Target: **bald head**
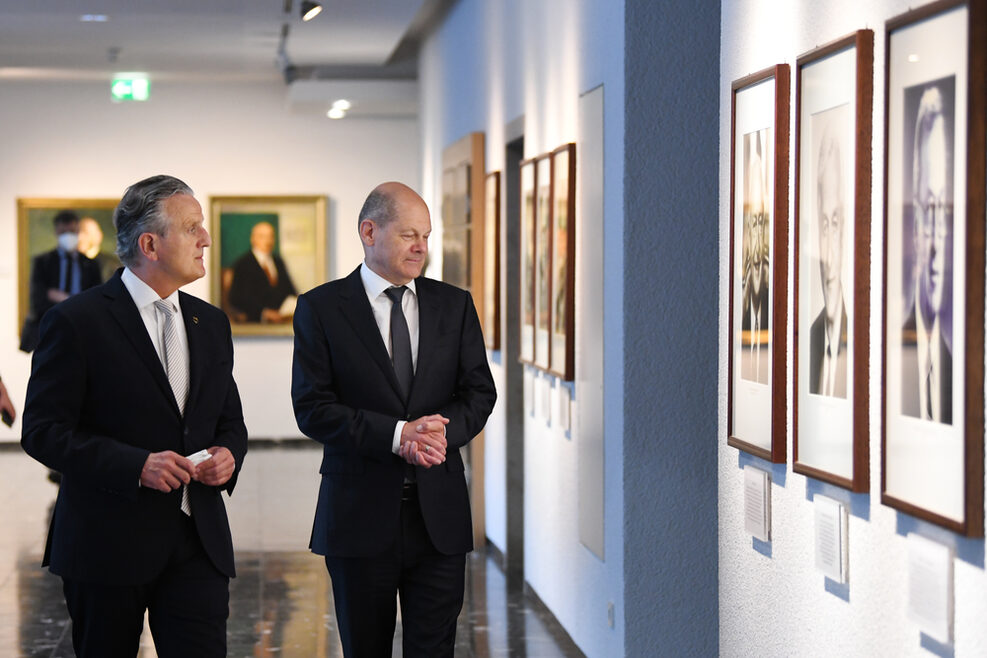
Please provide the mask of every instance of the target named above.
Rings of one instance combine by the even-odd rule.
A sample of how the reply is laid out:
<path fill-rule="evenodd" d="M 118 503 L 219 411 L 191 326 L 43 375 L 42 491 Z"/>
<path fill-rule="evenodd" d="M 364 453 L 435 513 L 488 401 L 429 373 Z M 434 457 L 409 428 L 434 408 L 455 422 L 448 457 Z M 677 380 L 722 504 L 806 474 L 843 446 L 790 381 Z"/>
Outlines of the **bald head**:
<path fill-rule="evenodd" d="M 387 182 L 378 185 L 367 198 L 359 215 L 359 231 L 365 254 L 365 262 L 369 268 L 385 279 L 396 285 L 402 285 L 421 275 L 427 256 L 427 243 L 431 230 L 429 211 L 426 204 L 416 192 L 406 185 L 396 182 Z"/>
<path fill-rule="evenodd" d="M 358 226 L 368 219 L 374 221 L 378 227 L 383 227 L 390 223 L 402 213 L 422 209 L 428 210 L 425 203 L 415 191 L 403 183 L 392 181 L 379 184 L 368 196 L 364 203 L 359 215 Z"/>
<path fill-rule="evenodd" d="M 250 238 L 251 248 L 266 254 L 272 253 L 275 242 L 275 231 L 273 225 L 265 220 L 254 225 L 251 231 Z"/>

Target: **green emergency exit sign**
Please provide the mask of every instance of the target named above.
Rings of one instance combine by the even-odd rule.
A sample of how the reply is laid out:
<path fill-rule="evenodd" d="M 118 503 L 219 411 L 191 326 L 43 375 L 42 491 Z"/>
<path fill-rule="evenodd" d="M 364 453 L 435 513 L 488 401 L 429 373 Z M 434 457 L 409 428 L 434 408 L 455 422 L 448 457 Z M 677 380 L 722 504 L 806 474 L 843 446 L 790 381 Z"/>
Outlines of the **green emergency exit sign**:
<path fill-rule="evenodd" d="M 129 101 L 145 101 L 149 99 L 150 91 L 150 82 L 146 77 L 127 74 L 122 74 L 113 78 L 111 85 L 111 97 L 114 102 Z"/>

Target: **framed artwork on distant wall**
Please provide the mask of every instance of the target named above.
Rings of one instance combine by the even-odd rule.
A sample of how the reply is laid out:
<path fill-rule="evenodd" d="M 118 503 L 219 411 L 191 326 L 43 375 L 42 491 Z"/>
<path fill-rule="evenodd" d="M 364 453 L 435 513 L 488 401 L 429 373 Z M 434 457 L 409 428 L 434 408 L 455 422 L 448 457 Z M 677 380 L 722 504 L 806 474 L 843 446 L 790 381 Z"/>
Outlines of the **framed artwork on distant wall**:
<path fill-rule="evenodd" d="M 796 73 L 795 210 L 794 223 L 794 333 L 793 468 L 797 472 L 859 492 L 869 491 L 868 405 L 871 167 L 871 126 L 873 87 L 873 31 L 864 29 L 798 57 Z"/>
<path fill-rule="evenodd" d="M 781 64 L 732 82 L 730 262 L 729 269 L 728 444 L 776 463 L 786 462 L 787 383 L 786 378 L 788 200 L 788 169 L 790 70 L 788 64 Z"/>
<path fill-rule="evenodd" d="M 326 212 L 327 200 L 325 196 L 216 196 L 209 199 L 212 238 L 210 278 L 213 301 L 228 314 L 234 335 L 292 335 L 292 321 L 297 295 L 325 281 L 327 276 Z"/>
<path fill-rule="evenodd" d="M 551 300 L 550 372 L 567 381 L 574 380 L 575 280 L 575 153 L 575 144 L 571 143 L 552 151 L 552 173 L 554 178 L 552 188 L 552 214 L 551 229 L 552 251 L 550 296 Z"/>
<path fill-rule="evenodd" d="M 984 421 L 985 165 L 987 150 L 984 81 L 987 71 L 987 1 L 937 2 L 889 20 L 886 25 L 885 162 L 882 414 L 882 503 L 967 536 L 983 536 Z"/>
<path fill-rule="evenodd" d="M 548 370 L 550 363 L 551 297 L 552 241 L 552 161 L 549 154 L 539 156 L 536 162 L 535 235 L 535 292 L 534 297 L 535 319 L 535 337 L 534 364 L 543 370 Z"/>
<path fill-rule="evenodd" d="M 484 218 L 485 235 L 484 242 L 485 253 L 484 262 L 484 301 L 483 332 L 487 348 L 494 350 L 500 350 L 500 172 L 492 172 L 485 177 L 486 192 L 485 196 L 486 210 Z"/>
<path fill-rule="evenodd" d="M 535 160 L 531 159 L 522 162 L 520 168 L 520 244 L 521 266 L 519 275 L 520 295 L 520 352 L 519 361 L 534 365 L 535 323 L 535 205 L 536 173 Z"/>
<path fill-rule="evenodd" d="M 40 317 L 33 317 L 55 302 L 48 299 L 50 282 L 46 283 L 45 271 L 50 269 L 42 256 L 58 248 L 53 220 L 61 211 L 73 211 L 79 218 L 78 251 L 97 262 L 100 281 L 107 281 L 121 264 L 115 254 L 116 244 L 116 233 L 113 221 L 113 212 L 120 199 L 17 198 L 18 227 L 18 310 L 16 319 L 22 347 L 26 351 L 33 350 L 36 343 Z M 87 285 L 99 282 L 87 276 Z"/>

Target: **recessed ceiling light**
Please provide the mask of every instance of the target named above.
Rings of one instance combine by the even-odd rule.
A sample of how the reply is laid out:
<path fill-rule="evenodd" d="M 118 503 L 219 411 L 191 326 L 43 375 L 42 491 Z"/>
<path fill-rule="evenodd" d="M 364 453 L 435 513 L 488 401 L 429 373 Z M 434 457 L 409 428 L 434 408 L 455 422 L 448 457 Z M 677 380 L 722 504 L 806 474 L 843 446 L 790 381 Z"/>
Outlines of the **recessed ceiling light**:
<path fill-rule="evenodd" d="M 915 63 L 919 61 L 919 56 L 920 55 L 912 53 L 914 54 L 909 54 L 907 58 L 907 61 L 911 63 Z"/>
<path fill-rule="evenodd" d="M 83 14 L 79 16 L 79 22 L 94 22 L 103 23 L 108 21 L 109 17 L 105 14 Z"/>
<path fill-rule="evenodd" d="M 351 103 L 346 99 L 339 99 L 334 102 L 332 106 L 333 108 L 337 108 L 344 111 L 351 109 Z"/>
<path fill-rule="evenodd" d="M 318 2 L 308 1 L 303 1 L 301 4 L 301 14 L 302 20 L 306 22 L 311 20 L 321 12 L 323 8 Z"/>
<path fill-rule="evenodd" d="M 331 119 L 340 119 L 344 117 L 346 113 L 344 110 L 336 107 L 332 107 L 327 113 L 327 117 Z"/>

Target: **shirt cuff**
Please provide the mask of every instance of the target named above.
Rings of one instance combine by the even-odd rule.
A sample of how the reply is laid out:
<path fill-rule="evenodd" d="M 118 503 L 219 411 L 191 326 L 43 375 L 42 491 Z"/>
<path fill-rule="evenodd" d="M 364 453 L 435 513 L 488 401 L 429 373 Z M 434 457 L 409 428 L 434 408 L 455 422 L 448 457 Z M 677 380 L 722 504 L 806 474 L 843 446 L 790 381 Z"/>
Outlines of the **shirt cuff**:
<path fill-rule="evenodd" d="M 392 440 L 392 453 L 398 456 L 401 443 L 401 436 L 403 429 L 407 422 L 403 420 L 399 420 L 396 424 Z"/>

